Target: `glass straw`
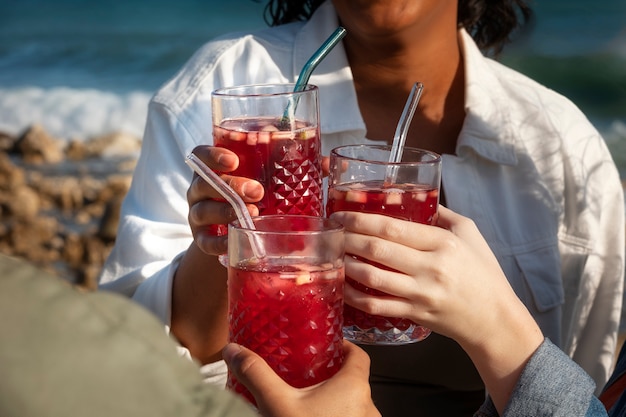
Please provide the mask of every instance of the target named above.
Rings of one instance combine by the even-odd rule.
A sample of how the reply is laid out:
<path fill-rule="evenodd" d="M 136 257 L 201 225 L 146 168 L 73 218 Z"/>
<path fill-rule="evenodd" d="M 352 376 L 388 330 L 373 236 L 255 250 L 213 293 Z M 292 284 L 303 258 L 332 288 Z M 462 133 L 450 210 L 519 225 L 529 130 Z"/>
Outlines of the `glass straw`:
<path fill-rule="evenodd" d="M 340 26 L 336 29 L 309 59 L 304 66 L 301 71 L 295 86 L 294 91 L 302 91 L 306 85 L 313 71 L 318 65 L 338 43 L 346 34 L 346 29 Z"/>
<path fill-rule="evenodd" d="M 420 99 L 423 91 L 423 84 L 420 82 L 416 82 L 413 86 L 406 103 L 398 123 L 394 136 L 391 152 L 390 151 L 389 164 L 395 164 L 401 162 L 404 147 L 409 127 Z M 385 185 L 394 184 L 396 180 L 398 167 L 395 165 L 389 165 L 387 168 L 385 180 Z"/>
<path fill-rule="evenodd" d="M 186 157 L 185 161 L 196 173 L 211 185 L 229 202 L 234 209 L 241 226 L 254 231 L 256 228 L 244 202 L 238 194 L 199 158 L 192 152 Z M 251 246 L 254 254 L 257 258 L 261 258 L 265 257 L 265 252 L 261 243 L 252 236 Z"/>
<path fill-rule="evenodd" d="M 339 42 L 346 34 L 346 29 L 340 26 L 336 29 L 318 49 L 309 59 L 305 64 L 300 73 L 294 88 L 294 92 L 299 92 L 303 91 L 307 84 L 313 71 L 318 65 Z M 295 121 L 295 111 L 299 95 L 291 97 L 281 119 L 281 126 L 288 126 L 293 127 L 292 125 Z"/>

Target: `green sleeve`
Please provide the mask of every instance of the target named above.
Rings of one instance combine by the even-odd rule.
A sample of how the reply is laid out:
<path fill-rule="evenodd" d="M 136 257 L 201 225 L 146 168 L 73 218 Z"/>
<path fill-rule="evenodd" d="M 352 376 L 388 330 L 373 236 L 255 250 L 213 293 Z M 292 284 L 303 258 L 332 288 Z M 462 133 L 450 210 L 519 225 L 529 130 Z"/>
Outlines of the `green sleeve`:
<path fill-rule="evenodd" d="M 193 416 L 214 417 L 243 417 L 256 415 L 245 403 L 229 393 L 203 383 L 196 364 L 177 355 L 175 343 L 166 334 L 162 324 L 146 310 L 123 297 L 105 292 L 84 293 L 74 288 L 63 280 L 47 274 L 24 262 L 0 255 L 0 366 L 2 377 L 0 381 L 0 415 L 27 417 L 109 416 L 124 417 Z"/>

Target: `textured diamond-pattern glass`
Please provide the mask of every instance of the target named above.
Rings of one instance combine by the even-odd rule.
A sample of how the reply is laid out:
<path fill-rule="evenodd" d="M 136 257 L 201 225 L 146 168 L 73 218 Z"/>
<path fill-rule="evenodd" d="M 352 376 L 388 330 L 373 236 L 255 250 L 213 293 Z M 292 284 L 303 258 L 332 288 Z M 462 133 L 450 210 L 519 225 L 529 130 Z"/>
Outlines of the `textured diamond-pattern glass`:
<path fill-rule="evenodd" d="M 295 387 L 304 387 L 316 384 L 329 378 L 340 369 L 343 358 L 342 342 L 344 269 L 343 264 L 343 228 L 332 220 L 315 216 L 266 216 L 255 218 L 256 231 L 229 226 L 228 294 L 229 298 L 229 340 L 245 346 L 259 354 L 286 382 Z M 253 403 L 252 395 L 230 374 L 227 385 Z M 260 259 L 252 255 L 251 242 L 261 246 L 267 255 Z"/>
<path fill-rule="evenodd" d="M 313 274 L 310 282 L 298 285 L 294 279 L 281 277 L 281 273 L 260 273 L 236 269 L 232 269 L 229 278 L 229 289 L 232 302 L 230 313 L 230 338 L 260 354 L 272 368 L 277 370 L 283 379 L 291 385 L 297 387 L 305 387 L 322 381 L 333 375 L 340 368 L 342 357 L 341 345 L 342 333 L 342 280 L 324 278 L 337 273 L 337 269 Z M 245 388 L 231 378 L 230 384 L 236 392 L 245 393 Z"/>
<path fill-rule="evenodd" d="M 323 207 L 321 183 L 321 171 L 312 161 L 316 161 L 317 149 L 308 149 L 308 155 L 297 152 L 296 156 L 286 154 L 284 158 L 274 163 L 274 172 L 271 178 L 272 188 L 274 192 L 274 206 L 270 214 L 299 214 L 321 216 Z"/>
<path fill-rule="evenodd" d="M 360 342 L 358 343 L 388 345 L 412 343 L 423 340 L 431 334 L 431 330 L 406 319 L 398 319 L 375 315 L 370 315 L 363 312 L 350 306 L 345 305 L 345 326 L 343 332 L 346 339 Z"/>
<path fill-rule="evenodd" d="M 215 146 L 225 147 L 239 156 L 239 167 L 231 174 L 259 180 L 265 189 L 265 195 L 258 204 L 260 215 L 279 214 L 300 214 L 318 216 L 323 215 L 323 198 L 321 165 L 318 90 L 316 86 L 309 85 L 302 91 L 294 92 L 294 84 L 268 84 L 230 87 L 216 90 L 212 94 L 212 106 L 213 136 Z M 285 113 L 287 109 L 294 111 Z"/>

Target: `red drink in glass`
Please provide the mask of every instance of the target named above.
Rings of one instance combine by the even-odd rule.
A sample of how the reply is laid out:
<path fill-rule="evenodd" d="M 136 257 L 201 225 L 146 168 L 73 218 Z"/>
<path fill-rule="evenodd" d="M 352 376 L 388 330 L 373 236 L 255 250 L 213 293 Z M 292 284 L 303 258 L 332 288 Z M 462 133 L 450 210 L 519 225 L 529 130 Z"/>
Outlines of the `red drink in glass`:
<path fill-rule="evenodd" d="M 273 268 L 259 273 L 260 264 L 253 264 L 229 269 L 229 294 L 230 340 L 250 348 L 266 360 L 271 367 L 289 384 L 298 388 L 310 386 L 328 379 L 340 369 L 343 357 L 342 350 L 343 268 L 337 269 L 330 265 L 316 267 L 308 266 Z M 229 373 L 228 386 L 254 404 L 253 396 Z"/>
<path fill-rule="evenodd" d="M 349 145 L 336 148 L 331 151 L 328 197 L 326 211 L 328 215 L 340 211 L 351 211 L 378 214 L 430 225 L 435 224 L 438 208 L 441 168 L 441 159 L 439 155 L 432 152 L 414 148 L 404 148 L 402 161 L 397 163 L 389 163 L 391 147 L 371 145 Z M 357 343 L 393 345 L 418 342 L 426 338 L 432 331 L 407 319 L 371 315 L 345 304 L 344 311 L 344 338 Z M 356 280 L 346 277 L 348 283 L 362 292 L 373 295 L 386 295 L 381 292 L 358 283 Z M 390 269 L 370 260 L 366 261 L 382 269 Z"/>
<path fill-rule="evenodd" d="M 381 180 L 373 180 L 364 182 L 346 183 L 330 187 L 327 208 L 329 214 L 338 211 L 353 211 L 371 213 L 384 214 L 388 216 L 425 224 L 434 224 L 436 220 L 439 192 L 437 188 L 433 189 L 429 185 L 409 184 L 399 184 L 387 185 Z"/>
<path fill-rule="evenodd" d="M 280 131 L 280 119 L 270 118 L 259 118 L 255 119 L 224 120 L 220 126 L 213 126 L 214 145 L 229 149 L 239 156 L 239 167 L 231 174 L 255 179 L 266 186 L 264 198 L 257 204 L 261 215 L 274 214 L 297 214 L 321 216 L 323 207 L 321 187 L 322 181 L 320 149 L 320 140 L 317 128 L 298 121 L 295 130 Z"/>
<path fill-rule="evenodd" d="M 276 373 L 292 386 L 300 388 L 316 384 L 329 378 L 340 369 L 343 359 L 343 334 L 344 254 L 343 226 L 331 219 L 311 216 L 270 215 L 253 218 L 255 229 L 241 228 L 237 222 L 229 224 L 228 259 L 229 340 L 245 346 L 263 357 Z M 254 403 L 251 394 L 229 373 L 228 386 Z"/>

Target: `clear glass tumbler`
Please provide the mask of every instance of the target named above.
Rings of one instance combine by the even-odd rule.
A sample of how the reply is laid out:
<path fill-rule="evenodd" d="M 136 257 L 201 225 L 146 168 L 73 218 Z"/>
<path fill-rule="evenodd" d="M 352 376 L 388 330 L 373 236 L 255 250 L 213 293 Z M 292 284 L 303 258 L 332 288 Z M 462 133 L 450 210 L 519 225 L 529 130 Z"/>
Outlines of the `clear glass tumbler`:
<path fill-rule="evenodd" d="M 239 156 L 239 166 L 232 174 L 258 180 L 265 188 L 264 198 L 258 204 L 260 215 L 281 214 L 323 216 L 323 200 L 318 88 L 313 85 L 306 85 L 303 91 L 294 92 L 295 84 L 263 84 L 237 86 L 218 89 L 212 92 L 212 114 L 214 145 L 227 148 Z M 221 226 L 217 232 L 226 233 L 225 226 Z"/>
<path fill-rule="evenodd" d="M 335 221 L 321 217 L 286 215 L 270 215 L 253 218 L 256 230 L 241 228 L 237 221 L 229 225 L 228 256 L 229 339 L 258 353 L 286 382 L 295 387 L 311 386 L 327 379 L 338 371 L 343 361 L 342 343 L 344 267 L 344 250 L 343 227 Z M 243 385 L 239 384 L 234 376 L 229 374 L 227 386 L 254 404 L 254 399 Z"/>
<path fill-rule="evenodd" d="M 425 224 L 434 224 L 436 220 L 439 198 L 441 171 L 441 159 L 439 155 L 429 151 L 408 147 L 404 149 L 402 161 L 398 163 L 389 163 L 391 147 L 371 145 L 349 145 L 336 148 L 331 151 L 328 197 L 326 211 L 328 215 L 340 211 L 352 211 L 382 214 L 397 218 Z M 425 339 L 432 331 L 407 319 L 371 315 L 347 305 L 344 309 L 344 337 L 356 343 L 389 345 L 413 343 Z M 346 276 L 346 281 L 356 288 L 369 294 L 384 295 L 384 293 L 364 286 Z"/>

